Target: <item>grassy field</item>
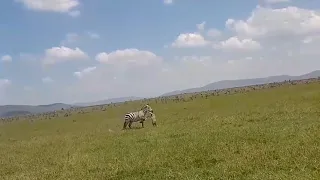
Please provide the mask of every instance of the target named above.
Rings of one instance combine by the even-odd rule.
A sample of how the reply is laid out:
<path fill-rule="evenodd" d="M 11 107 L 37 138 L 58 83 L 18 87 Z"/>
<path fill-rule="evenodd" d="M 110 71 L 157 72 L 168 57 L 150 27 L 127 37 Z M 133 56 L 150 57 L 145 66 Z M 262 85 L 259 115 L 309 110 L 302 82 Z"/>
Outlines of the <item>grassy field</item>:
<path fill-rule="evenodd" d="M 159 179 L 260 179 L 287 179 L 291 180 L 320 179 L 320 83 L 314 83 L 306 85 L 287 86 L 224 96 L 210 96 L 206 98 L 198 98 L 184 102 L 167 101 L 167 103 L 154 100 L 150 102 L 157 116 L 158 127 L 152 127 L 151 121 L 146 121 L 144 129 L 139 129 L 140 123 L 133 124 L 136 128 L 130 130 L 122 131 L 123 117 L 124 112 L 139 109 L 143 103 L 139 102 L 132 102 L 116 107 L 109 107 L 104 111 L 97 109 L 93 111 L 87 110 L 88 113 L 76 113 L 68 117 L 60 117 L 49 120 L 23 121 L 9 123 L 0 125 L 0 179 L 19 179 L 23 180 L 36 179 L 50 180 L 113 179 L 140 179 L 150 180 Z"/>

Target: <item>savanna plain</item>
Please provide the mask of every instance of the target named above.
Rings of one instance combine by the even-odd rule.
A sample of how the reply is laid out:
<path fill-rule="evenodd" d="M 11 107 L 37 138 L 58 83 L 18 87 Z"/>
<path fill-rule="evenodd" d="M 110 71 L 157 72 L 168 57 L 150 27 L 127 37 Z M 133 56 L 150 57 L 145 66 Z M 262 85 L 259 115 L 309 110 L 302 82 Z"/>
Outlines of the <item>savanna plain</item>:
<path fill-rule="evenodd" d="M 196 96 L 192 99 L 186 95 L 178 99 L 133 101 L 113 106 L 107 105 L 105 109 L 90 107 L 86 108 L 83 113 L 73 113 L 69 116 L 61 116 L 50 119 L 27 119 L 14 122 L 0 124 L 0 179 L 5 180 L 38 180 L 95 179 L 123 180 L 136 179 L 142 180 L 171 179 L 183 180 L 188 179 L 288 179 L 293 180 L 320 179 L 320 85 L 319 81 L 308 84 L 286 85 L 273 88 L 226 95 L 213 96 Z M 157 127 L 153 127 L 150 120 L 145 122 L 145 128 L 139 128 L 141 123 L 134 123 L 132 130 L 122 130 L 124 113 L 139 109 L 145 103 L 149 103 L 154 110 L 157 120 Z"/>

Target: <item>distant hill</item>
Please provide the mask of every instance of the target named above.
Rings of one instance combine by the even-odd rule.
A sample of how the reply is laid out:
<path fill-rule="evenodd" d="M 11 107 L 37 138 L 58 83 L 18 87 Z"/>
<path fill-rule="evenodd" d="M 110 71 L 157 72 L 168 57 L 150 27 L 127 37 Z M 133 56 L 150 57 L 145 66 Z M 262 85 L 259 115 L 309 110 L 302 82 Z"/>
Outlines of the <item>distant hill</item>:
<path fill-rule="evenodd" d="M 93 102 L 80 103 L 76 103 L 73 105 L 80 106 L 93 106 L 106 104 L 115 103 L 123 102 L 128 101 L 133 101 L 142 99 L 144 98 L 131 96 L 129 97 L 125 97 L 115 98 L 104 100 Z"/>
<path fill-rule="evenodd" d="M 249 85 L 263 84 L 275 82 L 281 82 L 287 80 L 297 80 L 315 78 L 320 77 L 320 70 L 318 70 L 310 73 L 298 76 L 281 75 L 279 76 L 272 76 L 264 78 L 243 79 L 237 80 L 225 80 L 212 83 L 209 84 L 205 86 L 196 88 L 192 88 L 183 90 L 166 93 L 160 96 L 168 96 L 180 94 L 189 93 L 199 92 L 213 90 L 219 89 L 223 89 L 236 87 L 251 86 Z"/>
<path fill-rule="evenodd" d="M 74 106 L 72 105 L 71 105 L 60 103 L 54 103 L 56 104 L 42 105 L 35 106 L 27 105 L 8 105 L 0 106 L 0 117 L 7 117 L 23 115 L 38 113 L 42 113 L 47 112 L 64 109 L 68 109 Z"/>

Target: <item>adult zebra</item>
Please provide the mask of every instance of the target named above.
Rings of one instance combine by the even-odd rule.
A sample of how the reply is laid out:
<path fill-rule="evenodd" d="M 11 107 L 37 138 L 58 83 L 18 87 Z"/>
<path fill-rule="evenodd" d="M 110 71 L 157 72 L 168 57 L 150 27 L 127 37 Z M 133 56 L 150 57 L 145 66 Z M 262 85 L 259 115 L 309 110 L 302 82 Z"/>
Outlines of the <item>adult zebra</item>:
<path fill-rule="evenodd" d="M 148 118 L 152 118 L 152 122 L 153 126 L 156 126 L 156 121 L 155 116 L 153 112 L 153 110 L 150 105 L 147 104 L 141 108 L 141 110 L 134 112 L 129 112 L 125 114 L 124 118 L 124 122 L 123 129 L 126 129 L 127 125 L 128 125 L 130 129 L 133 122 L 140 122 L 142 126 L 143 129 L 144 127 L 144 121 Z"/>

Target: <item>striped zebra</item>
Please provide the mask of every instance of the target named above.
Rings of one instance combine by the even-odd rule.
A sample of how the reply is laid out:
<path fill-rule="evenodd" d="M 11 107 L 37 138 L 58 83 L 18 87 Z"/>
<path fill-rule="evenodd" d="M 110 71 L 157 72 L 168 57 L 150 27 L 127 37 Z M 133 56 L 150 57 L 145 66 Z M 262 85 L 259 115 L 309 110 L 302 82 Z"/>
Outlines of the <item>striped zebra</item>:
<path fill-rule="evenodd" d="M 123 129 L 126 129 L 127 125 L 128 125 L 130 129 L 133 122 L 140 122 L 142 126 L 143 129 L 144 125 L 144 121 L 148 118 L 152 118 L 152 123 L 154 127 L 156 124 L 155 116 L 153 112 L 153 109 L 147 103 L 146 105 L 142 107 L 140 111 L 133 112 L 129 112 L 125 114 L 124 118 L 124 122 Z"/>

